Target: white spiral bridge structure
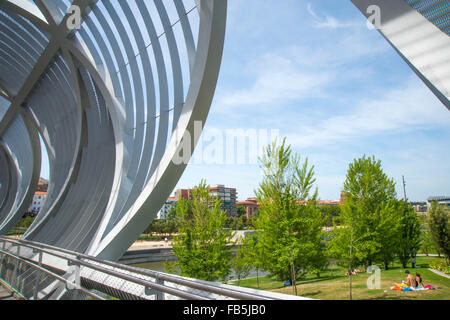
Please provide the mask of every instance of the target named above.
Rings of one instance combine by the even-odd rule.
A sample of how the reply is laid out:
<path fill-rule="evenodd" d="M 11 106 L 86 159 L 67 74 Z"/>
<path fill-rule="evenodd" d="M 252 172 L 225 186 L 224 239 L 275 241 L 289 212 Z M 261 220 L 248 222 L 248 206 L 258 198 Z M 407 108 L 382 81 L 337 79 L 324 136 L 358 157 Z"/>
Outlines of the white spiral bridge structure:
<path fill-rule="evenodd" d="M 48 152 L 50 177 L 47 199 L 36 220 L 22 239 L 114 261 L 118 260 L 154 218 L 180 178 L 199 138 L 194 132 L 202 129 L 211 106 L 220 68 L 225 34 L 227 1 L 199 0 L 130 0 L 0 0 L 0 235 L 5 235 L 17 224 L 31 203 L 41 171 L 41 138 Z"/>

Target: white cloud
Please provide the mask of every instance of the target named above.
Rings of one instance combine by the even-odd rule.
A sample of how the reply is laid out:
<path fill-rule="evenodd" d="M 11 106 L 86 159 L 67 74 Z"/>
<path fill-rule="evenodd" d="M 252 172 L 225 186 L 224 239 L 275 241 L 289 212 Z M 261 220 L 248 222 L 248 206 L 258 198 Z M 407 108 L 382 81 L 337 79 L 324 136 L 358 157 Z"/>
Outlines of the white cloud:
<path fill-rule="evenodd" d="M 349 81 L 354 81 L 355 77 L 365 77 L 371 72 L 370 67 L 363 59 L 367 59 L 383 53 L 388 48 L 387 44 L 375 35 L 370 33 L 366 30 L 355 29 L 351 32 L 346 33 L 334 38 L 327 36 L 327 41 L 320 41 L 312 43 L 305 42 L 300 45 L 293 45 L 268 52 L 256 57 L 241 69 L 242 79 L 233 85 L 238 89 L 220 89 L 217 94 L 216 101 L 220 107 L 217 112 L 226 113 L 234 107 L 271 105 L 278 105 L 291 101 L 314 97 L 322 97 L 327 94 L 329 88 Z"/>
<path fill-rule="evenodd" d="M 312 16 L 314 24 L 312 25 L 316 28 L 320 29 L 324 28 L 329 29 L 348 28 L 351 27 L 360 26 L 360 23 L 354 22 L 342 22 L 337 19 L 337 18 L 324 14 L 324 17 L 320 17 L 313 9 L 311 3 L 307 3 L 307 9 L 310 15 Z"/>
<path fill-rule="evenodd" d="M 450 115 L 445 108 L 418 79 L 406 81 L 404 88 L 394 88 L 381 97 L 370 97 L 364 101 L 360 101 L 353 111 L 345 114 L 332 116 L 314 125 L 299 126 L 297 133 L 288 134 L 288 141 L 298 147 L 322 146 L 357 139 L 362 137 L 373 136 L 394 131 L 398 132 L 407 131 L 436 126 L 448 126 L 450 122 Z"/>
<path fill-rule="evenodd" d="M 222 96 L 219 102 L 225 105 L 250 105 L 271 104 L 298 99 L 319 94 L 321 88 L 332 81 L 335 77 L 334 71 L 324 70 L 312 72 L 297 62 L 296 57 L 291 54 L 269 53 L 252 62 L 249 68 L 256 77 L 253 85 L 249 88 L 240 89 Z"/>

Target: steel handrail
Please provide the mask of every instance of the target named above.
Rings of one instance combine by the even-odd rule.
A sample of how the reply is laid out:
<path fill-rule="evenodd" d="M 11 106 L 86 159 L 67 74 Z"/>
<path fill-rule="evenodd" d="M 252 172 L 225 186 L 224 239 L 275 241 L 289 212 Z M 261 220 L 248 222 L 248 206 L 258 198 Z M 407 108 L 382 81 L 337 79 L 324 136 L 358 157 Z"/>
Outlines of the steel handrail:
<path fill-rule="evenodd" d="M 10 257 L 26 264 L 42 272 L 47 274 L 60 281 L 64 283 L 66 283 L 66 285 L 74 285 L 69 280 L 62 277 L 42 267 L 15 255 L 9 252 L 0 249 L 0 254 L 6 255 Z M 107 300 L 81 287 L 76 289 L 79 290 L 89 296 L 98 300 Z"/>
<path fill-rule="evenodd" d="M 273 300 L 266 297 L 240 292 L 238 290 L 234 291 L 231 290 L 189 280 L 171 276 L 166 274 L 159 273 L 155 271 L 145 270 L 124 265 L 109 261 L 104 261 L 97 258 L 80 253 L 77 253 L 66 249 L 58 248 L 53 246 L 40 243 L 36 243 L 25 240 L 9 240 L 9 242 L 14 242 L 16 241 L 30 244 L 72 255 L 99 263 L 122 269 L 131 272 L 151 277 L 157 279 L 167 281 L 178 284 L 213 293 L 232 298 L 243 300 Z"/>
<path fill-rule="evenodd" d="M 181 298 L 193 300 L 207 300 L 205 297 L 193 294 L 188 293 L 184 291 L 161 285 L 139 278 L 109 269 L 87 262 L 77 259 L 72 258 L 31 245 L 27 244 L 22 244 L 16 240 L 6 239 L 3 238 L 3 241 L 16 245 L 19 245 L 31 249 L 37 250 L 44 253 L 66 260 L 73 264 L 78 265 L 82 265 L 90 269 L 92 269 L 123 279 L 143 286 L 149 288 L 162 292 L 170 294 Z M 58 250 L 64 253 L 74 255 L 79 258 L 82 254 L 71 252 L 67 250 Z M 105 263 L 101 261 L 100 263 Z"/>

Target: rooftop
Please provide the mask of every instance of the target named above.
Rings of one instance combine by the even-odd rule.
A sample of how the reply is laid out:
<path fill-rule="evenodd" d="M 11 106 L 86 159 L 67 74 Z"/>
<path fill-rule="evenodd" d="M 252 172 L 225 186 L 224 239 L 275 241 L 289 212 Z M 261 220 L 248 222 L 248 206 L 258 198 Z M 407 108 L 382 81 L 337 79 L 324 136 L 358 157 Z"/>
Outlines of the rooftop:
<path fill-rule="evenodd" d="M 435 201 L 450 201 L 450 196 L 432 196 L 427 199 L 428 202 Z"/>

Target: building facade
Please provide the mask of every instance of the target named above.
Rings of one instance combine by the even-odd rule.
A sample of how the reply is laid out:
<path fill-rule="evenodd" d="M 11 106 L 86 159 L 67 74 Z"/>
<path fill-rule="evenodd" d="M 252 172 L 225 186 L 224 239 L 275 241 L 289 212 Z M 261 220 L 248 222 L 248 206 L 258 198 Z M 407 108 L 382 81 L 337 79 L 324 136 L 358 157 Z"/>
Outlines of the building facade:
<path fill-rule="evenodd" d="M 34 195 L 33 200 L 27 212 L 27 214 L 33 216 L 37 216 L 41 210 L 44 204 L 47 197 L 47 193 L 42 191 L 36 191 Z"/>
<path fill-rule="evenodd" d="M 224 185 L 217 185 L 210 187 L 209 194 L 213 197 L 218 197 L 222 202 L 221 209 L 226 212 L 227 216 L 237 216 L 237 210 L 236 205 L 237 193 L 236 188 L 225 187 Z"/>
<path fill-rule="evenodd" d="M 169 214 L 172 208 L 176 208 L 176 205 L 178 201 L 178 198 L 174 197 L 169 197 L 159 212 L 158 211 L 157 219 L 164 220 L 168 218 L 168 214 Z"/>
<path fill-rule="evenodd" d="M 431 206 L 432 203 L 435 202 L 439 203 L 441 206 L 450 207 L 450 196 L 432 196 L 427 199 L 427 203 L 428 207 Z"/>
<path fill-rule="evenodd" d="M 179 200 L 183 199 L 187 199 L 187 200 L 191 199 L 191 195 L 192 191 L 191 189 L 177 189 L 175 193 L 175 198 L 177 198 Z"/>
<path fill-rule="evenodd" d="M 249 219 L 255 215 L 255 213 L 257 213 L 259 209 L 259 205 L 256 198 L 248 198 L 247 200 L 239 202 L 236 203 L 237 206 L 241 206 L 245 208 L 246 214 L 247 219 Z"/>
<path fill-rule="evenodd" d="M 222 202 L 221 210 L 225 211 L 228 216 L 237 216 L 237 210 L 236 205 L 237 193 L 236 188 L 232 188 L 221 185 L 216 185 L 209 188 L 209 195 L 213 198 L 218 197 Z M 178 189 L 175 193 L 175 198 L 180 199 L 192 199 L 192 189 Z"/>

